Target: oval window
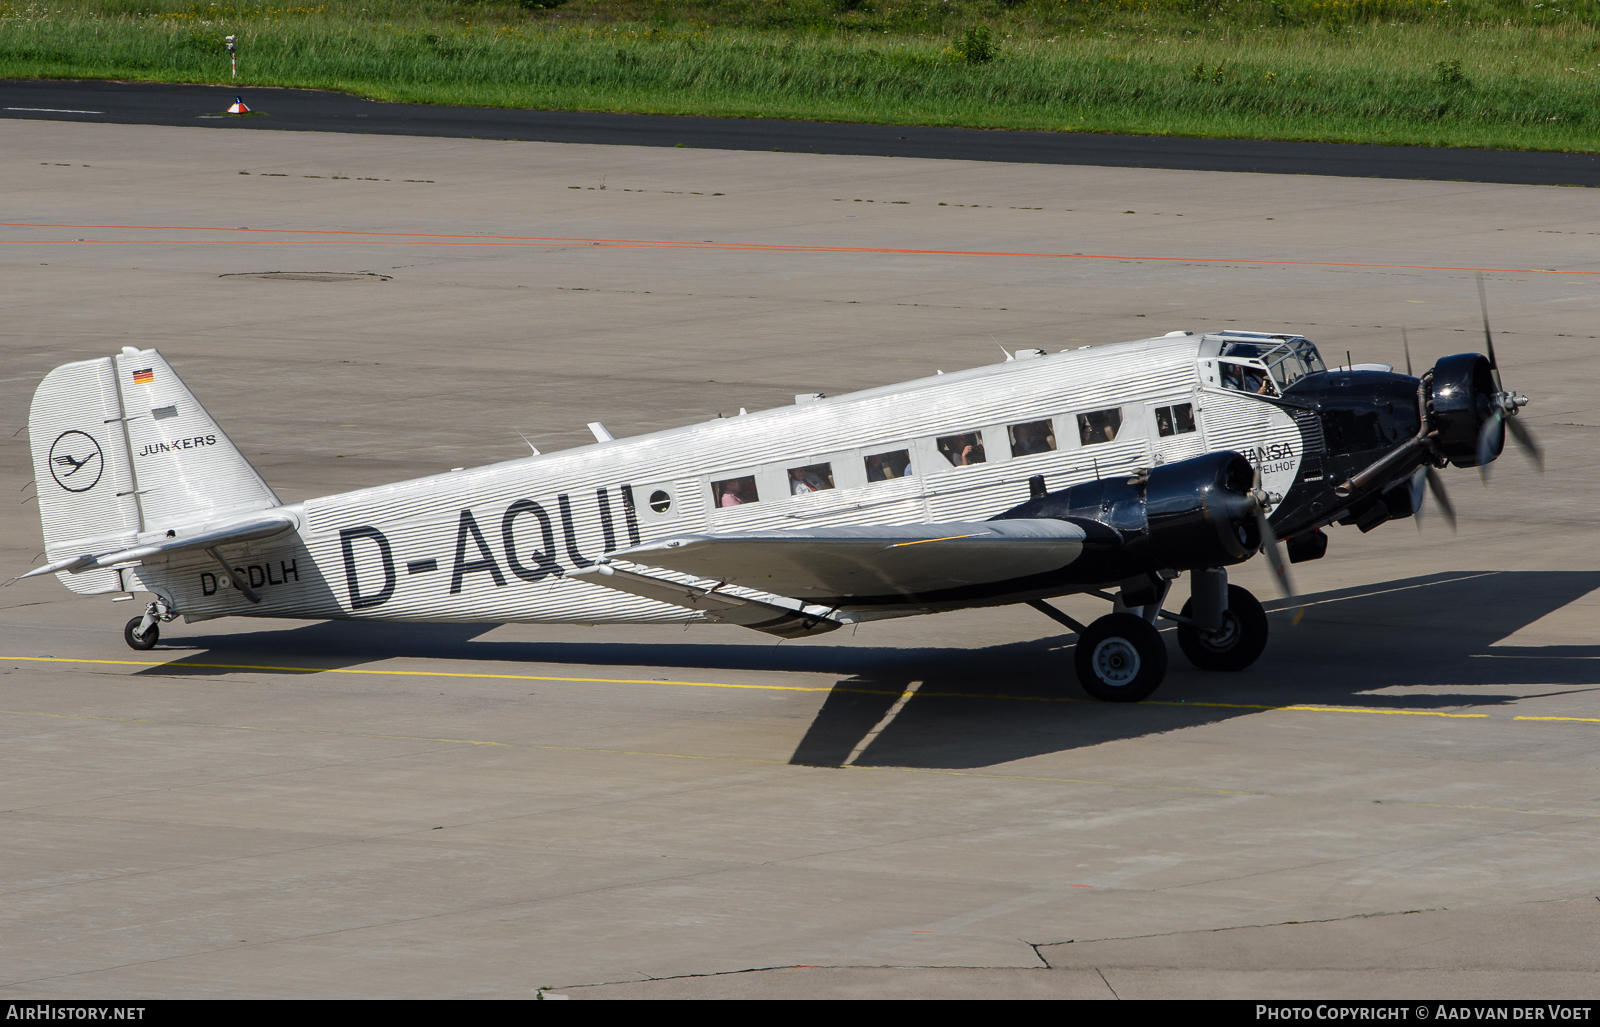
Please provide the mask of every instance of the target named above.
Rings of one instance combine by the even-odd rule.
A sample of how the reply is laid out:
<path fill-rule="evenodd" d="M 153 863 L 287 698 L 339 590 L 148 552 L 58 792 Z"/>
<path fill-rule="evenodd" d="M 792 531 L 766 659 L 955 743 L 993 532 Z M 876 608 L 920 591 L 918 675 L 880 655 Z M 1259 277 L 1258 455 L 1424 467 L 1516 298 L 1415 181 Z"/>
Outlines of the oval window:
<path fill-rule="evenodd" d="M 651 510 L 659 514 L 667 513 L 671 506 L 671 497 L 666 491 L 658 489 L 652 492 L 648 500 Z"/>

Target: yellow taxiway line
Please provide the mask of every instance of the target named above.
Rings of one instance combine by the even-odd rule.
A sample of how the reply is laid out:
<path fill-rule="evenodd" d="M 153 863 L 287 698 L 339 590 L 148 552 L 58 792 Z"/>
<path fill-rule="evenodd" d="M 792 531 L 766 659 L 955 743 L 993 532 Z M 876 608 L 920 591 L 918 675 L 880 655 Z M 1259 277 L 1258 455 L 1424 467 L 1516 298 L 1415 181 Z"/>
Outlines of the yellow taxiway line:
<path fill-rule="evenodd" d="M 174 661 L 145 661 L 27 656 L 0 656 L 0 662 L 9 661 L 158 668 L 175 672 L 187 669 L 220 669 L 305 674 L 342 674 L 380 676 L 507 680 L 570 683 L 661 685 L 682 687 L 822 693 L 841 692 L 852 694 L 889 695 L 900 697 L 967 699 L 1023 702 L 1100 704 L 1088 698 L 964 692 L 916 691 L 825 686 L 780 685 L 652 679 L 630 679 L 498 673 L 359 668 L 331 668 Z M 1488 719 L 1488 714 L 1374 707 L 1301 704 L 1260 704 L 1178 700 L 1145 700 L 1139 705 L 1152 706 L 1379 715 L 1460 719 Z M 1515 717 L 1519 720 L 1586 720 L 1582 718 Z"/>

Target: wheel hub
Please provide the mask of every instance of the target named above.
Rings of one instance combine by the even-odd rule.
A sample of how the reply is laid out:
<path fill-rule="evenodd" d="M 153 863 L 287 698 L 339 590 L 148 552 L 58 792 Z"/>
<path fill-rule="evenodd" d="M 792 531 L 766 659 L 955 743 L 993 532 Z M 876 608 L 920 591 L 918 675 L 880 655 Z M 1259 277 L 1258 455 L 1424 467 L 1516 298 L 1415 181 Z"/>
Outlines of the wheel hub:
<path fill-rule="evenodd" d="M 1141 665 L 1141 660 L 1136 648 L 1125 639 L 1109 638 L 1102 641 L 1096 646 L 1092 655 L 1092 662 L 1096 675 L 1104 684 L 1115 687 L 1125 686 L 1137 678 Z"/>
<path fill-rule="evenodd" d="M 1207 647 L 1220 652 L 1228 651 L 1237 643 L 1240 633 L 1240 627 L 1238 619 L 1230 609 L 1223 614 L 1221 627 L 1216 631 L 1209 634 L 1201 634 L 1200 639 Z"/>

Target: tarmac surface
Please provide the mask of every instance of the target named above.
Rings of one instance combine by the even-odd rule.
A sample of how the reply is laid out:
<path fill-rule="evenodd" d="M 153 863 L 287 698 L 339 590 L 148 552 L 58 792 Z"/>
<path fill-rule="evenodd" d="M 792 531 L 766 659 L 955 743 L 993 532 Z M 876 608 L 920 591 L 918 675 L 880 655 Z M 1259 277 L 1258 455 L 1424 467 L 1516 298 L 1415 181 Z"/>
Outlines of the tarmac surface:
<path fill-rule="evenodd" d="M 998 346 L 1056 348 L 1216 327 L 1305 331 L 1331 360 L 1399 362 L 1402 325 L 1418 365 L 1482 345 L 1473 276 L 1485 272 L 1502 369 L 1548 453 L 1544 476 L 1509 449 L 1485 489 L 1474 471 L 1445 472 L 1462 521 L 1334 529 L 1328 558 L 1294 568 L 1305 604 L 1270 601 L 1273 642 L 1248 672 L 1206 675 L 1180 658 L 1152 701 L 1128 707 L 1087 702 L 1071 673 L 1070 635 L 1023 607 L 906 619 L 781 645 L 747 630 L 219 621 L 169 625 L 154 652 L 126 649 L 120 627 L 136 610 L 34 578 L 0 590 L 0 997 L 533 997 L 882 997 L 1593 998 L 1600 993 L 1600 591 L 1598 192 L 1558 188 L 870 157 L 0 120 L 0 399 L 20 431 L 34 386 L 57 363 L 157 345 L 286 501 L 515 456 L 583 443 L 595 419 L 619 436 L 997 360 Z M 40 558 L 25 431 L 0 451 L 14 513 L 0 521 L 0 561 L 15 575 Z M 1269 574 L 1257 559 L 1232 576 L 1267 599 Z M 1104 604 L 1075 598 L 1062 606 L 1084 620 Z"/>
<path fill-rule="evenodd" d="M 287 130 L 603 144 L 1196 170 L 1600 187 L 1600 154 L 1166 137 L 813 122 L 790 120 L 647 115 L 385 103 L 328 91 L 109 81 L 0 80 L 0 117 L 23 119 L 269 130 Z M 233 117 L 225 113 L 237 97 L 245 99 L 253 114 Z"/>

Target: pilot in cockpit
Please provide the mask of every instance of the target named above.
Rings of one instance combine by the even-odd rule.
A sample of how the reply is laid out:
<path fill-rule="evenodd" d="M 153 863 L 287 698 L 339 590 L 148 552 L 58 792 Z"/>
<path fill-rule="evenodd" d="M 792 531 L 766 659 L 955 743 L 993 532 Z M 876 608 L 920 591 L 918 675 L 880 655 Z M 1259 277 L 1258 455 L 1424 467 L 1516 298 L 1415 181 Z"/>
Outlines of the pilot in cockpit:
<path fill-rule="evenodd" d="M 1220 366 L 1222 385 L 1226 389 L 1263 395 L 1276 396 L 1278 392 L 1270 374 L 1259 368 L 1224 361 Z"/>

